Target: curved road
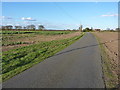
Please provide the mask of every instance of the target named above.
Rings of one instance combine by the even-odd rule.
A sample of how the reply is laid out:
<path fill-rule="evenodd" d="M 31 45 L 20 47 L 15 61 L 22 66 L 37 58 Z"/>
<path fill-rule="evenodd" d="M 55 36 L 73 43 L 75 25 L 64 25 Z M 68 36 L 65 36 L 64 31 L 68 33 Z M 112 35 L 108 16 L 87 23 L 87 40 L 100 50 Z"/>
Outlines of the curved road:
<path fill-rule="evenodd" d="M 85 35 L 79 40 L 62 51 L 51 57 L 38 64 L 16 76 L 10 79 L 3 83 L 3 88 L 104 88 L 104 83 L 103 81 L 102 74 L 101 59 L 100 52 L 97 40 L 95 38 L 91 33 L 88 33 Z"/>

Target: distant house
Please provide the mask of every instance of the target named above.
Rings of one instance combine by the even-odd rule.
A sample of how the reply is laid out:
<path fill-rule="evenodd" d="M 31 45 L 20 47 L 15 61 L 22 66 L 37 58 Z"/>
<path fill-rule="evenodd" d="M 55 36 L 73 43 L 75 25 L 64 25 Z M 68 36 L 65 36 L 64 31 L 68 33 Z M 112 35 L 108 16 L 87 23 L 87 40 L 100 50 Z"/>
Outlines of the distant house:
<path fill-rule="evenodd" d="M 94 31 L 100 32 L 102 30 L 100 29 L 94 29 Z"/>

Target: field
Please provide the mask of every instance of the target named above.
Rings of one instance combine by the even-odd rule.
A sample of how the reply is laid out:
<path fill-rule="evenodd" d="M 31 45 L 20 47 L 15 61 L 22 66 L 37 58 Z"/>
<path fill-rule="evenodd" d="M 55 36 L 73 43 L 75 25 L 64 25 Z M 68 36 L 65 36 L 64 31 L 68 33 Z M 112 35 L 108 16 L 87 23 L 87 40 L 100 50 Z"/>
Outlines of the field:
<path fill-rule="evenodd" d="M 33 44 L 35 44 L 46 41 L 59 40 L 65 38 L 63 39 L 69 38 L 74 36 L 78 36 L 79 34 L 79 32 L 73 31 L 3 31 L 2 34 L 3 32 L 2 39 L 2 51 L 7 51 L 13 49 L 18 48 L 22 46 L 27 46 Z"/>
<path fill-rule="evenodd" d="M 83 33 L 72 31 L 42 31 L 42 33 L 40 33 L 41 31 L 37 33 L 36 32 L 28 33 L 27 34 L 22 31 L 19 33 L 13 32 L 15 31 L 10 31 L 10 34 L 8 31 L 4 31 L 6 32 L 3 32 L 3 36 L 2 40 L 3 40 L 2 46 L 3 44 L 2 63 L 2 77 L 3 81 L 4 81 L 12 77 L 29 68 L 38 63 L 39 63 L 45 59 L 53 55 L 71 44 L 77 40 L 84 35 L 83 34 Z M 10 48 L 10 46 L 12 47 L 14 48 Z M 18 47 L 15 46 L 18 45 Z"/>
<path fill-rule="evenodd" d="M 116 87 L 118 84 L 118 32 L 97 32 L 93 33 L 98 39 L 100 43 L 101 50 L 102 50 L 103 68 L 105 79 L 106 85 L 106 87 L 111 88 Z"/>

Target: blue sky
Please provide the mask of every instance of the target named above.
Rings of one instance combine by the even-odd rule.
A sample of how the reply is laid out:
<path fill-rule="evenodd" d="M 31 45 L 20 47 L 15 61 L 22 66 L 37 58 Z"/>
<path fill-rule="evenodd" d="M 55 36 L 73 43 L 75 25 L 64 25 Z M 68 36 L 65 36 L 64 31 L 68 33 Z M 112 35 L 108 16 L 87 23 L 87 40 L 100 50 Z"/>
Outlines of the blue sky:
<path fill-rule="evenodd" d="M 1 17 L 4 25 L 12 24 L 13 25 L 22 25 L 24 26 L 30 24 L 35 24 L 36 26 L 40 24 L 44 25 L 47 29 L 78 29 L 79 25 L 82 24 L 84 28 L 88 27 L 99 28 L 104 29 L 109 28 L 113 29 L 117 27 L 118 25 L 118 3 L 116 2 L 3 2 L 2 5 L 2 15 Z"/>

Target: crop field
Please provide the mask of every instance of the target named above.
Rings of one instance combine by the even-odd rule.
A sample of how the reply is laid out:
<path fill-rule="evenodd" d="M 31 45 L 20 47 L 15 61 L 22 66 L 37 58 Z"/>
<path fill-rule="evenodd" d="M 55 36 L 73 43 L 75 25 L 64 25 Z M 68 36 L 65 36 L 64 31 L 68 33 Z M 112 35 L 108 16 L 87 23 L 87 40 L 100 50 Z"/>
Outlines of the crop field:
<path fill-rule="evenodd" d="M 3 33 L 1 34 L 32 34 L 30 33 L 34 34 L 38 34 L 47 35 L 52 35 L 65 34 L 70 34 L 68 33 L 77 32 L 75 31 L 10 31 L 12 30 L 8 31 L 6 30 L 1 32 Z"/>
<path fill-rule="evenodd" d="M 102 52 L 103 62 L 103 67 L 105 78 L 106 83 L 106 87 L 111 88 L 116 87 L 116 86 L 118 83 L 118 32 L 98 32 L 100 33 L 95 32 L 92 34 L 96 35 L 101 44 L 100 44 Z"/>
<path fill-rule="evenodd" d="M 36 44 L 44 41 L 48 41 L 57 40 L 65 38 L 69 38 L 80 34 L 79 32 L 73 31 L 2 31 L 2 51 L 7 51 L 11 49 L 18 48 L 22 46 L 27 46 L 32 44 Z"/>
<path fill-rule="evenodd" d="M 3 50 L 2 57 L 2 77 L 3 81 L 4 81 L 12 77 L 29 68 L 38 63 L 39 63 L 49 57 L 54 55 L 56 53 L 68 46 L 83 36 L 84 33 L 77 32 L 67 31 L 55 31 L 51 33 L 51 31 L 48 31 L 52 34 L 48 35 L 47 35 L 46 31 L 44 34 L 28 33 L 30 34 L 18 33 L 20 34 L 16 33 L 12 32 L 13 33 L 4 32 L 3 35 L 3 39 L 2 37 L 3 43 L 3 48 L 6 47 L 22 44 L 21 48 L 19 45 L 17 48 L 8 49 L 4 51 L 5 50 Z M 24 41 L 27 40 L 28 40 L 28 42 Z M 34 42 L 35 43 L 30 43 L 30 42 Z M 29 44 L 30 45 L 25 45 L 25 44 Z M 37 39 L 38 41 L 38 42 L 36 41 Z M 46 37 L 48 38 L 45 38 Z"/>

